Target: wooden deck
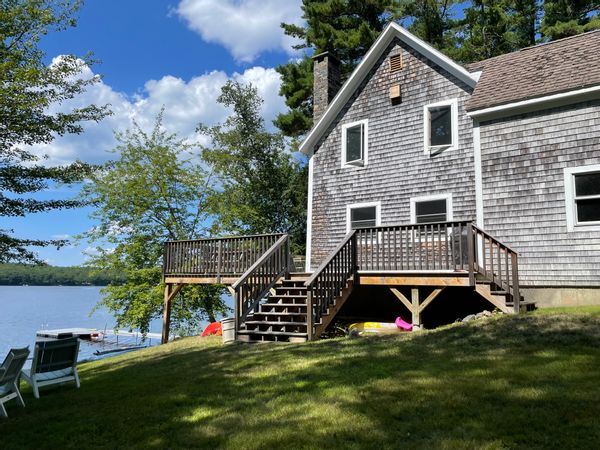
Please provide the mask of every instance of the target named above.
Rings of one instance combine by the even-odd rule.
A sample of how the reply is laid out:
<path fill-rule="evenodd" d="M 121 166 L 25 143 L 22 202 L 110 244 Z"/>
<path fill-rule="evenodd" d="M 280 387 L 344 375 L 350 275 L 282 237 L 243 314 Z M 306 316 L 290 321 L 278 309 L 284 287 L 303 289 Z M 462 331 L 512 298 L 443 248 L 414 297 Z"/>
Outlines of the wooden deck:
<path fill-rule="evenodd" d="M 447 287 L 471 288 L 504 312 L 519 312 L 521 299 L 519 291 L 517 253 L 468 221 L 455 221 L 430 224 L 412 224 L 363 228 L 349 232 L 313 274 L 291 274 L 292 263 L 288 236 L 280 234 L 169 242 L 165 246 L 164 269 L 165 292 L 164 307 L 163 342 L 168 339 L 171 303 L 184 284 L 222 284 L 228 286 L 234 297 L 236 338 L 246 340 L 312 340 L 321 334 L 350 295 L 354 286 L 388 286 L 412 313 L 415 328 L 421 324 L 421 312 Z M 407 298 L 399 291 L 399 287 L 410 287 L 411 299 Z M 422 292 L 430 292 L 423 299 Z"/>

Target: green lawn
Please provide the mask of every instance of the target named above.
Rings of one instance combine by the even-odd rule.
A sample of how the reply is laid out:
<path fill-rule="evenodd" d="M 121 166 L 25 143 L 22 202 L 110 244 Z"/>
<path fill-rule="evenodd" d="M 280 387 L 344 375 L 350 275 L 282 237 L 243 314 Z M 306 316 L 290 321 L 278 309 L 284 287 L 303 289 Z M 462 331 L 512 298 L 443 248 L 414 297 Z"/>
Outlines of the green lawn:
<path fill-rule="evenodd" d="M 498 317 L 411 334 L 321 341 L 309 344 L 283 345 L 279 344 L 222 346 L 219 339 L 188 338 L 168 345 L 81 365 L 82 388 L 78 391 L 69 386 L 45 389 L 40 400 L 33 399 L 30 388 L 23 388 L 27 409 L 8 403 L 10 419 L 0 421 L 0 449 L 45 448 L 264 448 L 421 448 L 436 449 L 457 448 L 549 448 L 572 449 L 597 448 L 600 438 L 600 318 L 589 315 L 531 315 Z"/>
<path fill-rule="evenodd" d="M 568 313 L 569 314 L 585 314 L 600 317 L 600 305 L 592 305 L 588 306 L 563 307 L 541 308 L 534 311 L 534 314 L 544 315 Z"/>

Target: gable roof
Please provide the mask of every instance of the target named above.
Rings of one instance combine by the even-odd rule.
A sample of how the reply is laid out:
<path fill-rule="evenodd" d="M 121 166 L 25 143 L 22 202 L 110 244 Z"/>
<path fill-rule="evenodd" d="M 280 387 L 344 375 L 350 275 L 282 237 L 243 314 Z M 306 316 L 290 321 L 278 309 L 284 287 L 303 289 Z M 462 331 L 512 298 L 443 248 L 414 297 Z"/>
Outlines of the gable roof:
<path fill-rule="evenodd" d="M 470 112 L 507 104 L 538 98 L 600 85 L 600 30 L 598 30 L 531 47 L 478 62 L 467 66 L 472 71 L 482 71 L 481 75 L 473 94 L 466 104 L 466 110 Z"/>
<path fill-rule="evenodd" d="M 306 154 L 311 154 L 315 145 L 326 131 L 370 71 L 379 58 L 395 38 L 400 40 L 428 59 L 471 87 L 475 87 L 480 74 L 470 72 L 425 42 L 410 33 L 395 22 L 391 22 L 380 35 L 359 64 L 328 106 L 321 118 L 313 127 L 299 147 L 300 151 Z"/>

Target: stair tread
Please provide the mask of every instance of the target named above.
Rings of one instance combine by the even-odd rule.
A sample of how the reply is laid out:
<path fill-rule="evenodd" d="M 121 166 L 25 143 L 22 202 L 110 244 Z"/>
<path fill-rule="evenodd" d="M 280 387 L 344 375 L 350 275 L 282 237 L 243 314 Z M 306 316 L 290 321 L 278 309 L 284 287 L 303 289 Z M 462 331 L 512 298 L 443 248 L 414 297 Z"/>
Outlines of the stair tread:
<path fill-rule="evenodd" d="M 283 307 L 307 307 L 306 303 L 295 303 L 297 304 L 291 303 L 263 303 L 259 306 L 263 307 L 264 306 L 269 306 L 274 307 L 272 306 Z"/>
<path fill-rule="evenodd" d="M 298 294 L 299 295 L 293 294 L 275 294 L 270 297 L 270 299 L 284 299 L 293 298 L 306 299 L 307 296 L 306 295 Z"/>
<path fill-rule="evenodd" d="M 307 337 L 307 333 L 295 332 L 282 332 L 264 331 L 244 330 L 240 330 L 239 329 L 238 334 L 251 335 L 253 334 L 258 335 L 269 335 L 284 336 L 303 337 Z"/>
<path fill-rule="evenodd" d="M 251 315 L 247 316 L 250 317 L 254 317 L 254 315 L 264 315 L 285 316 L 306 316 L 306 312 L 277 312 L 270 311 L 266 312 L 256 312 Z"/>
<path fill-rule="evenodd" d="M 267 321 L 262 321 L 258 320 L 254 321 L 250 321 L 246 320 L 245 323 L 246 325 L 250 324 L 251 325 L 266 325 L 273 326 L 273 325 L 277 326 L 281 325 L 282 326 L 307 326 L 306 322 L 289 322 Z"/>

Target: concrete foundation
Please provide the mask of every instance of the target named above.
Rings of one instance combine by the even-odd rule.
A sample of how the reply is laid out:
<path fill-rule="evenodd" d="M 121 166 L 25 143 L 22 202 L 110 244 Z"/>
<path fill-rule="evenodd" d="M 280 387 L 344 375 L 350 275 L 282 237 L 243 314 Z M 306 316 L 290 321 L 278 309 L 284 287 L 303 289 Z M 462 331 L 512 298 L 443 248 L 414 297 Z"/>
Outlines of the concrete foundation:
<path fill-rule="evenodd" d="M 522 288 L 521 293 L 526 301 L 531 301 L 535 302 L 538 308 L 558 307 L 600 305 L 600 287 L 596 288 Z"/>

